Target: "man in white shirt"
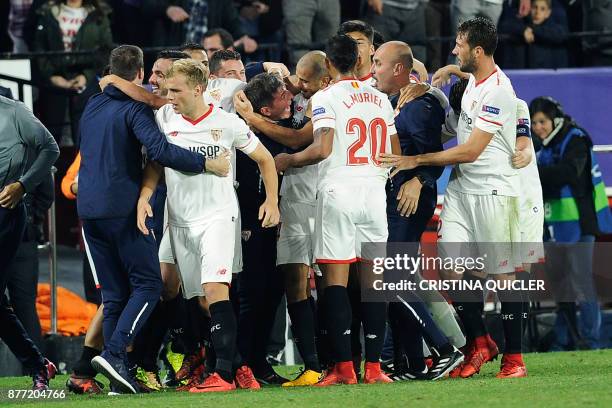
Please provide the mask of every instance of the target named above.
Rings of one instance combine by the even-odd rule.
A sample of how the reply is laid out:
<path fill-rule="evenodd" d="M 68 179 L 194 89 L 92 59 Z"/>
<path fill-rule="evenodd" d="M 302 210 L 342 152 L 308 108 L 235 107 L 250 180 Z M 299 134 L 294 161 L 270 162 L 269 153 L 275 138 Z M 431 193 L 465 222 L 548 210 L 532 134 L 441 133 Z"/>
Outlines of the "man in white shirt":
<path fill-rule="evenodd" d="M 469 82 L 463 95 L 457 131 L 458 145 L 442 152 L 413 156 L 383 156 L 380 160 L 397 169 L 391 174 L 423 165 L 455 165 L 446 193 L 439 234 L 440 250 L 447 252 L 460 246 L 459 253 L 467 246 L 470 253 L 460 256 L 484 256 L 485 270 L 464 274 L 463 280 L 481 280 L 485 272 L 500 281 L 517 279 L 514 273 L 513 243 L 520 243 L 519 216 L 519 199 L 521 187 L 518 171 L 511 165 L 516 146 L 516 98 L 510 81 L 494 62 L 493 56 L 497 43 L 497 29 L 487 18 L 476 18 L 460 24 L 453 54 L 457 56 L 461 73 L 469 73 Z M 472 345 L 464 364 L 450 374 L 466 378 L 478 373 L 483 364 L 493 359 L 498 353 L 498 347 L 487 332 L 482 315 L 483 291 L 470 291 L 469 295 L 474 297 L 466 300 L 466 292 L 449 291 Z M 498 378 L 526 377 L 526 369 L 521 356 L 522 333 L 521 322 L 522 304 L 510 290 L 501 290 L 497 292 L 501 300 L 506 346 Z M 461 275 L 440 271 L 448 278 L 461 279 Z M 449 73 L 458 70 L 456 66 L 448 69 Z"/>
<path fill-rule="evenodd" d="M 362 252 L 362 242 L 385 243 L 387 239 L 386 200 L 385 184 L 387 179 L 387 172 L 376 159 L 379 154 L 391 151 L 392 142 L 396 153 L 400 150 L 393 118 L 393 108 L 384 94 L 353 77 L 352 73 L 358 60 L 357 42 L 346 35 L 337 35 L 329 40 L 326 49 L 326 64 L 334 85 L 317 92 L 312 99 L 314 142 L 303 151 L 291 155 L 281 154 L 276 157 L 277 168 L 282 171 L 290 167 L 299 167 L 319 163 L 317 194 L 317 215 L 315 223 L 315 257 L 325 280 L 324 306 L 335 366 L 318 385 L 355 384 L 357 380 L 351 359 L 351 308 L 346 287 L 351 263 L 372 260 L 373 254 Z M 381 302 L 362 303 L 364 330 L 368 339 L 373 340 L 366 343 L 365 383 L 392 382 L 381 370 L 379 361 L 385 327 L 386 304 Z"/>
<path fill-rule="evenodd" d="M 238 216 L 238 207 L 231 174 L 225 177 L 187 174 L 166 169 L 168 217 L 170 239 L 186 297 L 205 295 L 211 317 L 211 338 L 217 357 L 215 372 L 202 383 L 190 389 L 190 392 L 204 392 L 225 391 L 235 389 L 234 378 L 240 388 L 257 389 L 259 385 L 248 367 L 243 365 L 234 373 L 233 364 L 236 354 L 236 320 L 229 296 L 229 289 L 234 255 L 235 223 Z M 210 158 L 228 157 L 232 147 L 236 147 L 256 161 L 261 171 L 267 195 L 259 210 L 259 217 L 264 228 L 276 225 L 279 219 L 277 200 L 277 178 L 272 157 L 245 124 L 235 115 L 205 104 L 202 95 L 207 85 L 208 71 L 203 65 L 192 60 L 178 60 L 170 69 L 166 83 L 169 104 L 162 107 L 156 114 L 158 124 L 170 142 L 201 153 Z M 146 167 L 139 205 L 139 227 L 146 235 L 147 229 L 143 221 L 150 212 L 148 201 L 161 174 L 161 168 L 151 163 Z"/>

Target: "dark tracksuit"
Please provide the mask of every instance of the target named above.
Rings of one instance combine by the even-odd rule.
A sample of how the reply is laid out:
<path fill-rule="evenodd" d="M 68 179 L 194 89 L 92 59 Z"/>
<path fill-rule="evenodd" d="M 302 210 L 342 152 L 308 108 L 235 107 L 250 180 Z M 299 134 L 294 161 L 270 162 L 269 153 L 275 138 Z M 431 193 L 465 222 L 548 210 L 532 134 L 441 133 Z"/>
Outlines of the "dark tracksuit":
<path fill-rule="evenodd" d="M 37 185 L 48 175 L 51 167 L 59 155 L 59 149 L 52 136 L 47 130 L 22 103 L 0 96 L 0 191 L 6 186 L 15 182 L 21 182 L 26 193 L 32 193 Z M 26 225 L 26 209 L 23 200 L 14 209 L 0 208 L 0 337 L 26 368 L 32 372 L 40 370 L 44 363 L 43 357 L 26 333 L 21 323 L 8 303 L 4 294 L 9 278 L 9 264 L 14 257 L 22 240 Z"/>
<path fill-rule="evenodd" d="M 428 222 L 434 214 L 437 200 L 436 180 L 441 176 L 444 168 L 437 166 L 422 166 L 415 169 L 401 172 L 387 183 L 387 209 L 389 234 L 388 242 L 399 242 L 410 243 L 419 242 Z M 445 119 L 445 112 L 437 98 L 427 92 L 426 94 L 404 105 L 395 119 L 395 123 L 403 155 L 413 155 L 443 151 L 440 137 L 442 125 Z M 398 302 L 389 305 L 391 327 L 400 320 L 399 324 L 404 325 L 421 323 L 424 327 L 415 326 L 411 336 L 401 339 L 408 352 L 422 353 L 422 341 L 421 332 L 425 331 L 429 340 L 439 344 L 447 342 L 446 338 L 433 322 L 425 305 L 417 296 L 409 292 L 403 292 L 403 296 L 412 309 L 412 313 L 418 314 L 418 319 L 414 319 L 402 309 L 400 316 L 409 317 L 408 319 L 399 317 L 396 308 L 403 308 L 403 304 Z M 418 175 L 424 182 L 420 194 L 417 211 L 409 217 L 402 216 L 397 209 L 397 196 L 402 185 Z M 387 359 L 390 353 L 390 344 L 386 344 L 384 354 Z M 398 95 L 390 99 L 393 106 L 397 105 Z M 394 341 L 399 340 L 398 333 L 394 333 Z"/>
<path fill-rule="evenodd" d="M 265 358 L 268 343 L 278 307 L 284 292 L 283 282 L 276 270 L 276 254 L 277 228 L 263 228 L 258 217 L 259 208 L 266 198 L 265 189 L 257 164 L 242 152 L 237 152 L 237 180 L 239 184 L 237 192 L 242 218 L 242 232 L 243 270 L 240 274 L 238 331 L 237 338 L 238 349 L 243 359 L 258 375 L 265 374 L 266 362 Z M 285 147 L 262 134 L 256 133 L 259 139 L 273 156 L 285 151 Z"/>
<path fill-rule="evenodd" d="M 92 265 L 101 285 L 104 308 L 104 330 L 105 349 L 116 355 L 122 356 L 129 342 L 137 334 L 159 300 L 163 288 L 155 240 L 152 235 L 145 236 L 136 228 L 136 207 L 142 179 L 142 146 L 146 147 L 149 159 L 184 172 L 199 173 L 204 170 L 204 158 L 200 155 L 170 144 L 158 129 L 151 109 L 142 103 L 134 101 L 113 86 L 107 86 L 103 92 L 92 97 L 87 104 L 80 123 L 80 150 L 82 158 L 79 174 L 79 193 L 77 197 L 78 214 L 83 221 L 84 237 Z"/>

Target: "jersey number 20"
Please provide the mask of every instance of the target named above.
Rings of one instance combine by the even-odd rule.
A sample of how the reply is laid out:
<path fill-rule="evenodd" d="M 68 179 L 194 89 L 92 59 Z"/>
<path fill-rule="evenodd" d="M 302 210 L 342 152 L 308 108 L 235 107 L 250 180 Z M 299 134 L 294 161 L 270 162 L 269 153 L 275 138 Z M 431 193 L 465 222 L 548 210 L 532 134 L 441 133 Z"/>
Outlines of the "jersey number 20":
<path fill-rule="evenodd" d="M 367 165 L 370 159 L 374 165 L 379 166 L 380 162 L 376 160 L 376 156 L 380 153 L 385 153 L 387 133 L 387 129 L 386 122 L 381 118 L 375 118 L 367 125 L 361 118 L 352 118 L 347 122 L 346 135 L 352 135 L 357 134 L 357 139 L 354 143 L 350 145 L 347 151 L 347 165 L 352 166 Z M 359 152 L 369 139 L 370 146 L 370 157 L 360 155 Z M 380 133 L 380 141 L 378 136 Z"/>

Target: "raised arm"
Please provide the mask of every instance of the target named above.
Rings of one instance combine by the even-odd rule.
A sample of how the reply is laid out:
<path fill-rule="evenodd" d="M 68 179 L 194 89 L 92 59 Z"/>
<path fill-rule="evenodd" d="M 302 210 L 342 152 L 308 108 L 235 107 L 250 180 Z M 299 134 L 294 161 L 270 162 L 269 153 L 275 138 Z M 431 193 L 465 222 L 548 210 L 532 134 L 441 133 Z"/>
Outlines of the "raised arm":
<path fill-rule="evenodd" d="M 142 102 L 154 109 L 158 109 L 168 103 L 166 99 L 154 94 L 135 84 L 122 78 L 112 74 L 103 77 L 100 81 L 100 86 L 103 90 L 106 85 L 113 85 L 134 100 Z"/>

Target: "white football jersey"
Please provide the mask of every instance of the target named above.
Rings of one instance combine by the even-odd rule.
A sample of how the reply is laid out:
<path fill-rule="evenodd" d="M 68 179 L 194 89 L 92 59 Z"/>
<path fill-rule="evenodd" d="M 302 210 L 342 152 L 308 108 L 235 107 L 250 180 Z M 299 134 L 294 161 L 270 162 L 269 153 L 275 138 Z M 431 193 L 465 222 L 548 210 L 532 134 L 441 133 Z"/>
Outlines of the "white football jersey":
<path fill-rule="evenodd" d="M 174 112 L 172 105 L 168 104 L 157 111 L 156 120 L 159 127 L 166 136 L 168 142 L 189 150 L 203 154 L 208 159 L 214 159 L 223 152 L 236 148 L 248 155 L 255 150 L 259 141 L 243 120 L 234 114 L 226 112 L 211 105 L 208 112 L 196 121 L 192 121 Z M 170 168 L 165 168 L 167 191 L 168 223 L 173 226 L 184 227 L 202 224 L 219 214 L 227 214 L 228 211 L 238 217 L 238 205 L 233 184 L 233 166 L 229 175 L 223 178 L 209 173 L 193 174 L 181 172 Z"/>
<path fill-rule="evenodd" d="M 212 103 L 213 105 L 231 113 L 236 113 L 233 101 L 234 94 L 240 90 L 244 89 L 246 83 L 234 78 L 217 78 L 208 81 L 207 89 L 204 93 L 204 100 L 207 104 Z"/>
<path fill-rule="evenodd" d="M 316 183 L 318 172 L 318 164 L 297 168 L 293 168 L 287 169 L 284 174 L 279 195 L 287 199 L 292 201 L 315 205 L 316 200 Z M 293 97 L 293 110 L 292 123 L 294 128 L 298 129 L 304 126 L 310 119 L 306 114 L 310 99 L 307 99 L 300 93 Z"/>
<path fill-rule="evenodd" d="M 326 184 L 333 181 L 340 182 L 346 179 L 358 179 L 364 181 L 385 183 L 389 172 L 387 168 L 382 167 L 376 159 L 381 152 L 391 153 L 390 137 L 396 133 L 393 108 L 386 95 L 372 87 L 354 79 L 346 79 L 337 82 L 327 88 L 316 93 L 312 98 L 313 129 L 334 128 L 333 145 L 332 151 L 328 158 L 319 163 L 319 176 L 318 189 L 324 188 Z"/>
<path fill-rule="evenodd" d="M 369 74 L 363 77 L 358 79 L 362 84 L 367 85 L 373 88 L 376 82 L 371 72 Z"/>
<path fill-rule="evenodd" d="M 461 113 L 459 118 L 457 130 L 458 144 L 463 144 L 467 142 L 474 128 L 493 134 L 492 139 L 474 163 L 455 164 L 447 187 L 458 192 L 480 195 L 490 195 L 519 196 L 520 183 L 517 169 L 512 166 L 511 158 L 515 151 L 516 137 L 516 115 L 517 107 L 515 94 L 510 81 L 497 66 L 495 71 L 488 77 L 476 83 L 475 77 L 471 75 L 461 101 Z"/>
<path fill-rule="evenodd" d="M 531 162 L 525 167 L 519 170 L 519 174 L 521 182 L 521 193 L 519 197 L 519 201 L 528 203 L 528 207 L 538 206 L 541 210 L 543 207 L 543 197 L 537 164 L 537 159 L 533 143 L 530 138 L 530 145 L 532 157 Z M 526 130 L 530 128 L 530 113 L 527 103 L 523 100 L 517 98 L 517 128 L 522 128 Z"/>

